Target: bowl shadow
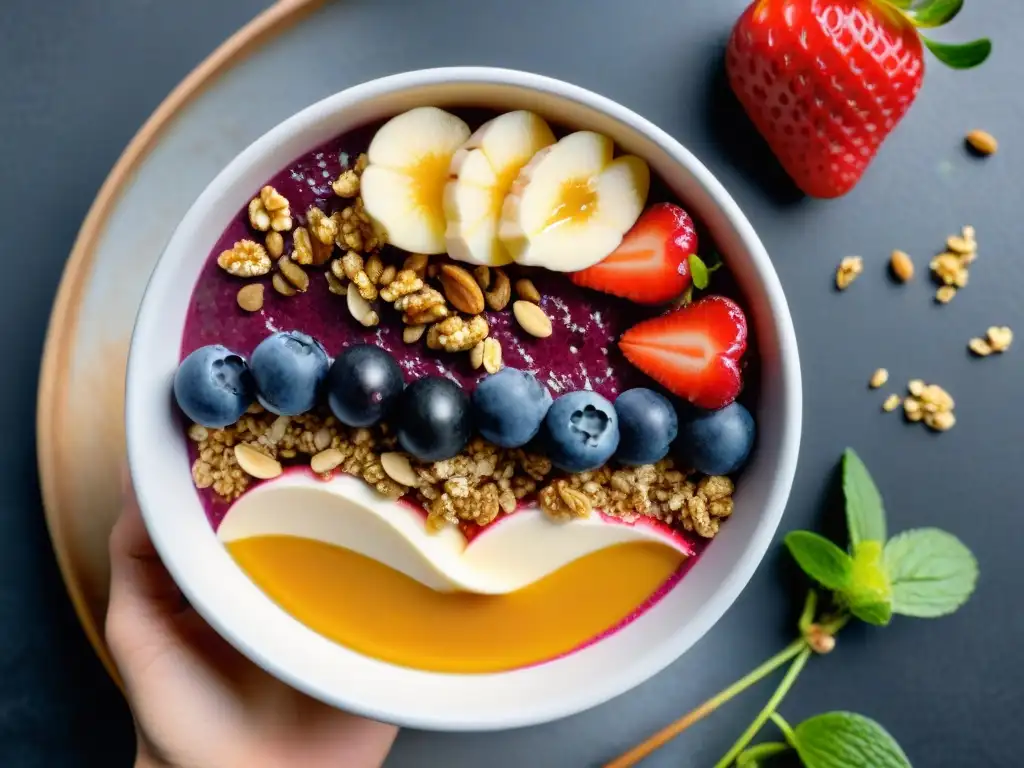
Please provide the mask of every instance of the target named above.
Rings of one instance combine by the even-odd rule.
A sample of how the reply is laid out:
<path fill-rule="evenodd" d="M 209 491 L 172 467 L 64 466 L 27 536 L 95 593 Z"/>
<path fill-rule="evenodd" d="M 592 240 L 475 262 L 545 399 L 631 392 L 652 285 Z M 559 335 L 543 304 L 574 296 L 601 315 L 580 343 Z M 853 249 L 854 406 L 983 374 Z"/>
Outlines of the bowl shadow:
<path fill-rule="evenodd" d="M 719 47 L 709 56 L 711 63 L 705 96 L 707 131 L 711 141 L 722 157 L 751 182 L 777 207 L 789 207 L 803 202 L 807 197 L 790 178 L 750 119 L 730 87 L 726 71 L 724 47 Z"/>

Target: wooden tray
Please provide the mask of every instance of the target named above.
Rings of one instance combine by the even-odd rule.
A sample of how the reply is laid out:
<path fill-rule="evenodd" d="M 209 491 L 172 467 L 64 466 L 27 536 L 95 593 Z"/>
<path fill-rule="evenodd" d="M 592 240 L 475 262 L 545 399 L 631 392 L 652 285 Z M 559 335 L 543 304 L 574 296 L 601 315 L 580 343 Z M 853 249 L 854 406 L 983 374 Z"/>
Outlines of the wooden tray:
<path fill-rule="evenodd" d="M 102 186 L 85 219 L 67 262 L 50 320 L 41 369 L 37 415 L 38 461 L 47 523 L 63 578 L 84 630 L 111 676 L 118 677 L 102 638 L 110 575 L 106 541 L 119 509 L 124 460 L 123 401 L 126 357 L 134 318 L 148 277 L 176 223 L 221 166 L 280 118 L 270 114 L 256 124 L 236 114 L 215 118 L 217 129 L 206 146 L 195 146 L 188 118 L 210 107 L 227 74 L 248 54 L 320 4 L 323 0 L 280 0 L 221 45 L 173 90 L 129 143 Z M 183 167 L 175 161 L 183 151 L 190 159 Z"/>

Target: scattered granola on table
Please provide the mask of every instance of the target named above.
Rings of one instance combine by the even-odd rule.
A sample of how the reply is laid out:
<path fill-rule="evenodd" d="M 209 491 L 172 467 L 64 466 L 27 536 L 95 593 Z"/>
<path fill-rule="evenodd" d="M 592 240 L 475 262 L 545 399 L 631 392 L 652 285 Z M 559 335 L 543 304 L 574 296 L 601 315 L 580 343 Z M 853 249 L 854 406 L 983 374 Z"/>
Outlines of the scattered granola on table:
<path fill-rule="evenodd" d="M 845 290 L 863 273 L 863 257 L 855 256 L 843 258 L 837 269 L 835 281 L 838 290 Z"/>
<path fill-rule="evenodd" d="M 889 374 L 887 370 L 883 368 L 878 368 L 873 374 L 869 382 L 869 386 L 874 389 L 880 388 L 882 386 L 889 380 Z"/>
<path fill-rule="evenodd" d="M 1013 340 L 1013 331 L 1007 326 L 1000 327 L 994 326 L 988 329 L 985 338 L 972 338 L 968 344 L 969 350 L 978 356 L 984 357 L 996 353 L 1003 353 L 1009 349 Z"/>
<path fill-rule="evenodd" d="M 930 428 L 935 431 L 944 432 L 952 428 L 956 422 L 954 411 L 955 402 L 951 395 L 941 387 L 935 384 L 927 384 L 921 380 L 911 380 L 908 384 L 908 395 L 903 402 L 904 412 L 908 421 L 915 422 L 922 421 Z"/>
<path fill-rule="evenodd" d="M 964 226 L 960 235 L 950 235 L 946 241 L 946 250 L 934 258 L 930 263 L 930 268 L 936 281 L 941 284 L 936 293 L 936 301 L 943 304 L 949 303 L 959 290 L 967 286 L 969 279 L 969 265 L 976 260 L 978 247 L 973 226 Z"/>

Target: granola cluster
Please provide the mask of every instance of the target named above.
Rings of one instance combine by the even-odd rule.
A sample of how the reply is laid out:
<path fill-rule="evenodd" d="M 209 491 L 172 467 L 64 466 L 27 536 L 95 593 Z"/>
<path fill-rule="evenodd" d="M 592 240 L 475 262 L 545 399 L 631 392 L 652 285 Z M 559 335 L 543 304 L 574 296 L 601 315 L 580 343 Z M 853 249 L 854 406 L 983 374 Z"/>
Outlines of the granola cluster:
<path fill-rule="evenodd" d="M 397 452 L 396 440 L 385 424 L 373 429 L 349 429 L 332 416 L 319 411 L 296 417 L 277 417 L 256 406 L 233 426 L 212 430 L 193 424 L 188 431 L 198 453 L 191 469 L 196 488 L 211 490 L 226 501 L 237 499 L 249 486 L 254 476 L 245 471 L 250 447 L 270 461 L 261 463 L 260 472 L 278 461 L 306 462 L 324 480 L 339 471 L 361 478 L 388 499 L 411 498 L 425 508 L 429 530 L 467 523 L 486 525 L 502 514 L 513 513 L 521 500 L 536 497 L 543 512 L 556 522 L 589 516 L 594 509 L 629 522 L 645 516 L 710 539 L 717 534 L 721 522 L 733 512 L 733 483 L 728 477 L 691 477 L 675 468 L 671 460 L 633 468 L 614 469 L 610 467 L 572 475 L 558 474 L 547 457 L 516 449 L 502 449 L 478 437 L 458 456 L 438 462 L 415 462 Z M 247 447 L 241 455 L 237 446 Z"/>
<path fill-rule="evenodd" d="M 696 479 L 675 468 L 672 460 L 666 459 L 653 465 L 616 469 L 606 466 L 592 472 L 585 472 L 557 479 L 540 492 L 541 508 L 555 520 L 584 516 L 592 509 L 599 509 L 605 514 L 632 521 L 644 516 L 656 519 L 670 526 L 694 532 L 705 538 L 713 538 L 718 532 L 721 522 L 732 514 L 734 485 L 727 476 L 708 476 Z M 590 506 L 584 510 L 583 500 Z"/>
<path fill-rule="evenodd" d="M 969 267 L 977 258 L 978 247 L 975 229 L 970 226 L 964 226 L 960 235 L 950 235 L 946 241 L 946 251 L 935 257 L 929 264 L 935 279 L 940 285 L 936 293 L 936 301 L 943 304 L 949 303 L 955 296 L 958 290 L 967 286 L 969 278 Z"/>
<path fill-rule="evenodd" d="M 299 216 L 294 229 L 290 202 L 270 185 L 263 188 L 249 203 L 249 224 L 255 232 L 265 233 L 265 245 L 246 238 L 221 254 L 217 262 L 225 271 L 237 277 L 252 278 L 271 274 L 270 286 L 281 296 L 292 297 L 307 291 L 311 281 L 306 269 L 327 266 L 323 273 L 331 293 L 346 297 L 349 313 L 366 328 L 379 325 L 383 312 L 380 304 L 389 304 L 402 319 L 404 343 L 411 344 L 424 340 L 430 349 L 469 354 L 472 367 L 494 373 L 503 366 L 501 345 L 490 337 L 490 325 L 486 312 L 504 312 L 513 298 L 512 282 L 503 269 L 479 266 L 470 271 L 461 265 L 417 253 L 407 255 L 402 263 L 387 263 L 386 234 L 378 230 L 366 212 L 360 195 L 361 177 L 369 162 L 364 153 L 331 184 L 336 195 L 345 200 L 345 207 L 329 215 L 315 205 Z M 524 277 L 515 282 L 514 319 L 527 334 L 542 338 L 551 334 L 552 322 L 541 307 L 542 296 L 532 281 Z M 246 311 L 259 311 L 263 305 L 262 286 L 246 285 L 239 292 L 239 305 Z M 282 233 L 291 231 L 290 253 Z"/>
<path fill-rule="evenodd" d="M 397 499 L 406 492 L 405 488 L 389 478 L 381 465 L 380 452 L 394 448 L 395 440 L 384 425 L 376 429 L 350 429 L 339 423 L 333 416 L 315 412 L 293 417 L 279 417 L 266 411 L 256 404 L 238 422 L 222 429 L 210 429 L 194 424 L 189 428 L 188 435 L 196 444 L 197 456 L 191 469 L 196 488 L 210 488 L 219 496 L 228 501 L 236 499 L 249 487 L 252 477 L 240 466 L 235 446 L 246 445 L 275 460 L 304 460 L 312 464 L 312 459 L 328 451 L 339 452 L 341 459 L 336 468 L 346 473 L 363 479 L 384 496 Z M 325 479 L 330 479 L 333 469 L 320 474 Z"/>

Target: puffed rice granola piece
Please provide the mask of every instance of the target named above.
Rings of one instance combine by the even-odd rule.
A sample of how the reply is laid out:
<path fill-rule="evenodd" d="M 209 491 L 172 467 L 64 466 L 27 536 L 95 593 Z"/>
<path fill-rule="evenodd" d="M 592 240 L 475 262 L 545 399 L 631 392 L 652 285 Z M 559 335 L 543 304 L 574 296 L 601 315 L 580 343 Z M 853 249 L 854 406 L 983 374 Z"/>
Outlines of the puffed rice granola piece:
<path fill-rule="evenodd" d="M 395 279 L 379 292 L 381 299 L 389 303 L 393 303 L 403 297 L 419 291 L 424 288 L 424 282 L 415 272 L 403 269 L 396 274 Z"/>
<path fill-rule="evenodd" d="M 481 315 L 476 315 L 467 322 L 462 317 L 454 315 L 430 327 L 428 331 L 428 347 L 443 350 L 449 352 L 461 352 L 470 350 L 479 342 L 486 338 L 489 333 L 489 326 L 486 319 Z"/>
<path fill-rule="evenodd" d="M 218 256 L 217 265 L 230 274 L 241 277 L 255 277 L 265 275 L 270 272 L 272 265 L 271 259 L 262 245 L 251 240 L 244 239 L 235 243 L 232 248 L 224 251 Z"/>
<path fill-rule="evenodd" d="M 264 232 L 271 230 L 279 232 L 291 230 L 293 222 L 291 216 L 289 201 L 273 187 L 268 185 L 262 188 L 259 194 L 250 201 L 248 208 L 249 222 L 254 229 Z"/>

